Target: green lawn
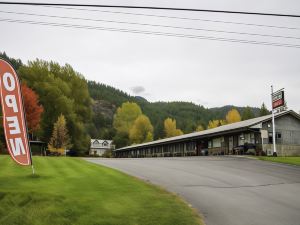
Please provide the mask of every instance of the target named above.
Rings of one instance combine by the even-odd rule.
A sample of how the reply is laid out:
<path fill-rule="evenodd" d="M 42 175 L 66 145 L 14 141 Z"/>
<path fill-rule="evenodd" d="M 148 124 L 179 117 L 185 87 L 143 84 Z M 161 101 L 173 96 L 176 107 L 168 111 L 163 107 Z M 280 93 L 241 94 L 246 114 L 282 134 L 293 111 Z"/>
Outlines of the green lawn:
<path fill-rule="evenodd" d="M 269 157 L 265 156 L 263 157 L 257 157 L 258 159 L 268 161 L 283 163 L 295 165 L 300 165 L 300 157 Z"/>
<path fill-rule="evenodd" d="M 78 158 L 34 157 L 34 162 L 36 170 L 36 176 L 31 176 L 31 167 L 24 167 L 17 165 L 7 156 L 0 156 L 0 224 L 3 225 L 76 225 L 98 225 L 102 224 L 109 225 L 158 225 L 162 224 L 175 225 L 185 225 L 202 224 L 201 220 L 193 210 L 178 197 L 159 188 L 151 185 L 112 169 L 97 165 L 92 164 Z"/>

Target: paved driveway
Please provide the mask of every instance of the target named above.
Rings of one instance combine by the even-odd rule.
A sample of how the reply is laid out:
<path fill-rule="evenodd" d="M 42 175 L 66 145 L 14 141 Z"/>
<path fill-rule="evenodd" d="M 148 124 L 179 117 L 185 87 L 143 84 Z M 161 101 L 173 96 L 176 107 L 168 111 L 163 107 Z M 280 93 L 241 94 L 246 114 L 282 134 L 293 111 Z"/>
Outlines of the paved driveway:
<path fill-rule="evenodd" d="M 201 212 L 207 225 L 300 225 L 300 167 L 273 163 L 238 157 L 228 157 L 208 157 L 162 158 L 126 159 L 86 159 L 89 161 L 118 169 L 132 175 L 162 186 L 180 195 Z"/>

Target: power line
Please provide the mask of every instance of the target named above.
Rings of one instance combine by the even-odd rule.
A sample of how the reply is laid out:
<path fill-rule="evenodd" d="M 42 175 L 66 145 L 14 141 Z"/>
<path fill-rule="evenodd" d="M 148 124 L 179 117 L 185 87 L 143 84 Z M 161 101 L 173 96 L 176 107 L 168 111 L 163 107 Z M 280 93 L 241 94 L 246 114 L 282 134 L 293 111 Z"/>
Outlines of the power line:
<path fill-rule="evenodd" d="M 137 9 L 158 10 L 180 11 L 202 12 L 213 13 L 239 14 L 249 15 L 268 16 L 283 17 L 300 18 L 300 15 L 290 14 L 268 13 L 255 12 L 239 11 L 222 10 L 202 9 L 184 8 L 164 7 L 142 6 L 120 5 L 112 5 L 90 4 L 84 4 L 62 3 L 48 3 L 26 2 L 9 2 L 1 1 L 0 4 L 7 5 L 19 5 L 40 6 L 64 6 L 83 7 L 104 8 L 116 8 L 133 9 Z"/>
<path fill-rule="evenodd" d="M 18 20 L 14 19 L 0 18 L 0 21 L 14 23 L 30 24 L 47 26 L 62 27 L 78 29 L 99 30 L 130 33 L 141 34 L 142 34 L 171 37 L 176 37 L 196 39 L 206 40 L 210 40 L 226 42 L 241 43 L 261 45 L 271 46 L 284 47 L 296 48 L 300 48 L 300 45 L 284 43 L 268 42 L 249 40 L 243 39 L 239 39 L 225 38 L 210 36 L 195 35 L 175 33 L 160 32 L 144 30 L 127 29 L 119 28 L 102 27 L 96 26 L 90 26 L 71 24 L 58 23 L 46 22 L 35 21 L 25 20 Z"/>
<path fill-rule="evenodd" d="M 132 25 L 147 26 L 153 27 L 170 28 L 188 30 L 199 31 L 212 32 L 221 33 L 232 34 L 245 35 L 254 36 L 267 37 L 276 38 L 295 39 L 300 40 L 300 37 L 290 36 L 273 35 L 243 32 L 229 31 L 212 29 L 196 28 L 190 27 L 174 26 L 168 25 L 154 24 L 144 23 L 128 22 L 111 20 L 95 19 L 75 17 L 62 16 L 48 15 L 42 14 L 28 13 L 9 11 L 4 11 L 0 10 L 0 13 L 14 14 L 21 15 L 34 16 L 50 18 L 68 19 L 75 20 L 89 21 L 98 22 L 104 22 L 122 24 Z"/>
<path fill-rule="evenodd" d="M 241 25 L 259 27 L 264 27 L 281 29 L 300 30 L 300 28 L 298 27 L 292 27 L 280 26 L 263 24 L 249 23 L 238 22 L 219 20 L 215 20 L 199 18 L 183 17 L 173 16 L 159 15 L 151 14 L 141 13 L 123 12 L 119 11 L 101 10 L 97 9 L 77 8 L 70 7 L 50 6 L 43 6 L 41 7 L 54 8 L 60 9 L 75 10 L 80 11 L 99 12 L 110 13 L 114 14 L 133 15 L 138 16 L 155 17 L 160 18 L 177 19 L 182 20 L 199 21 L 208 22 L 219 23 L 228 24 Z"/>

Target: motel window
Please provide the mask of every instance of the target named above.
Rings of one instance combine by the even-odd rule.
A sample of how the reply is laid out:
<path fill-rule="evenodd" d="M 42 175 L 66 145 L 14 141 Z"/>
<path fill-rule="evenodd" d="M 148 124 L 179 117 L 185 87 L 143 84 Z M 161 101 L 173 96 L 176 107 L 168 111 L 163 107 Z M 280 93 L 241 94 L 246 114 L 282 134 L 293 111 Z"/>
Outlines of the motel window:
<path fill-rule="evenodd" d="M 269 141 L 269 144 L 272 144 L 273 142 L 273 133 L 271 132 L 269 132 L 269 139 L 268 137 Z M 280 132 L 276 132 L 276 137 L 275 135 L 276 139 L 281 139 L 282 138 L 282 134 Z"/>
<path fill-rule="evenodd" d="M 196 144 L 194 142 L 190 145 L 192 146 L 192 150 L 195 150 L 196 152 L 197 147 L 196 149 Z"/>
<path fill-rule="evenodd" d="M 255 144 L 255 134 L 254 133 L 250 133 L 250 142 L 249 143 Z"/>
<path fill-rule="evenodd" d="M 212 148 L 212 141 L 208 141 L 208 148 Z"/>
<path fill-rule="evenodd" d="M 276 132 L 276 137 L 277 139 L 281 139 L 282 136 L 280 132 L 278 132 L 277 134 Z"/>
<path fill-rule="evenodd" d="M 239 137 L 238 141 L 238 145 L 244 145 L 245 143 L 245 138 L 244 134 L 241 134 Z"/>
<path fill-rule="evenodd" d="M 217 139 L 213 139 L 212 147 L 213 146 L 215 148 L 221 147 L 222 138 L 215 138 Z"/>
<path fill-rule="evenodd" d="M 244 141 L 245 143 L 249 143 L 250 141 L 250 134 L 248 133 L 244 135 Z"/>
<path fill-rule="evenodd" d="M 272 144 L 273 142 L 273 135 L 270 131 L 269 134 L 269 138 L 268 136 L 269 142 L 269 144 Z"/>
<path fill-rule="evenodd" d="M 192 141 L 191 143 L 187 143 L 187 151 L 195 151 L 194 143 Z"/>

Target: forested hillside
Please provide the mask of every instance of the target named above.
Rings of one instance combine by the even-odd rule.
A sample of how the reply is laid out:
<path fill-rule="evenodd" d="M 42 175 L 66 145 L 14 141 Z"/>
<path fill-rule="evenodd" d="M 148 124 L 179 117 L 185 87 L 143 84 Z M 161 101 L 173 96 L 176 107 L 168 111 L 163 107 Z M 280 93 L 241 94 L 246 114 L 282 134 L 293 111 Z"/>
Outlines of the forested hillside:
<path fill-rule="evenodd" d="M 194 132 L 199 124 L 204 127 L 207 127 L 209 121 L 215 119 L 220 119 L 224 118 L 230 109 L 235 108 L 242 114 L 246 107 L 238 107 L 230 105 L 216 108 L 205 108 L 201 105 L 197 105 L 191 102 L 156 102 L 152 103 L 142 99 L 144 98 L 131 96 L 124 92 L 110 86 L 92 81 L 88 81 L 88 86 L 91 97 L 95 100 L 101 100 L 112 104 L 116 108 L 121 106 L 121 104 L 128 101 L 137 103 L 141 108 L 144 114 L 149 117 L 154 127 L 154 139 L 164 138 L 164 130 L 163 123 L 165 119 L 169 117 L 175 119 L 177 122 L 177 126 L 185 133 Z M 259 108 L 249 107 L 253 113 L 253 117 L 259 116 Z M 112 114 L 111 116 L 111 122 L 112 120 Z"/>
<path fill-rule="evenodd" d="M 10 61 L 17 71 L 24 85 L 28 86 L 30 93 L 35 96 L 35 108 L 41 108 L 39 118 L 33 118 L 39 122 L 36 130 L 32 131 L 31 137 L 49 143 L 51 137 L 53 138 L 53 128 L 58 119 L 61 115 L 65 118 L 70 140 L 71 149 L 80 154 L 84 154 L 89 148 L 90 138 L 113 139 L 119 147 L 136 142 L 163 138 L 167 136 L 166 133 L 167 126 L 170 134 L 178 135 L 182 133 L 188 133 L 198 131 L 204 129 L 222 125 L 226 123 L 225 118 L 227 114 L 231 109 L 236 108 L 237 120 L 252 118 L 269 112 L 264 108 L 262 110 L 258 108 L 227 106 L 209 109 L 191 102 L 150 102 L 139 96 L 132 96 L 122 91 L 110 86 L 92 81 L 87 81 L 84 76 L 75 71 L 70 65 L 66 65 L 62 66 L 54 62 L 49 62 L 41 60 L 32 61 L 25 64 L 21 60 L 8 57 L 5 53 L 0 53 L 0 57 Z M 128 127 L 125 133 L 120 132 L 114 120 L 117 114 L 117 110 L 123 108 L 125 102 L 137 103 L 135 104 L 127 104 L 127 109 L 122 109 L 118 118 L 128 126 L 129 122 L 126 122 L 126 114 L 130 113 L 133 107 L 137 113 L 137 118 L 133 118 L 130 122 L 132 127 Z M 34 108 L 31 102 L 24 102 L 28 109 Z M 3 132 L 1 128 L 0 135 L 3 145 Z"/>

